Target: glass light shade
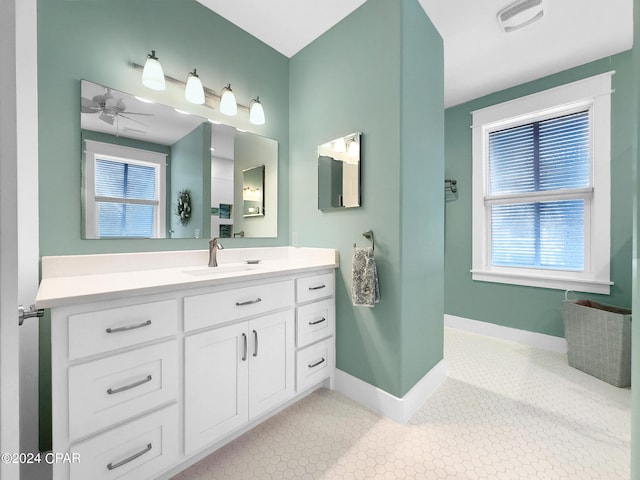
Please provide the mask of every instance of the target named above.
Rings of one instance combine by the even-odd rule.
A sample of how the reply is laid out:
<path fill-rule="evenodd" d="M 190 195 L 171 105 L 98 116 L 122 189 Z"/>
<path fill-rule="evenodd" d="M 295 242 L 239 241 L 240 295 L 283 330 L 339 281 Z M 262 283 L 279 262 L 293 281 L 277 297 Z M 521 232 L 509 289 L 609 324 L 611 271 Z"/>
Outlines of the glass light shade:
<path fill-rule="evenodd" d="M 256 97 L 256 99 L 252 100 L 250 104 L 250 112 L 249 117 L 250 123 L 257 125 L 261 125 L 265 124 L 265 119 L 264 110 L 259 100 L 259 97 Z"/>
<path fill-rule="evenodd" d="M 186 85 L 185 90 L 185 99 L 191 103 L 198 104 L 205 104 L 205 97 L 204 93 L 203 86 L 196 72 L 196 68 L 194 71 L 189 74 Z"/>
<path fill-rule="evenodd" d="M 236 101 L 235 96 L 231 89 L 230 84 L 228 84 L 226 88 L 225 86 L 222 91 L 220 103 L 220 113 L 230 116 L 235 116 L 237 113 L 237 105 Z"/>
<path fill-rule="evenodd" d="M 360 147 L 358 142 L 354 140 L 351 140 L 348 145 L 347 154 L 350 157 L 358 157 L 359 155 Z"/>
<path fill-rule="evenodd" d="M 143 85 L 154 90 L 165 90 L 165 79 L 162 67 L 155 55 L 155 50 L 152 50 L 152 53 L 148 55 L 143 69 L 142 80 Z"/>
<path fill-rule="evenodd" d="M 344 138 L 339 138 L 334 142 L 333 149 L 335 153 L 343 153 L 347 151 L 346 146 Z"/>

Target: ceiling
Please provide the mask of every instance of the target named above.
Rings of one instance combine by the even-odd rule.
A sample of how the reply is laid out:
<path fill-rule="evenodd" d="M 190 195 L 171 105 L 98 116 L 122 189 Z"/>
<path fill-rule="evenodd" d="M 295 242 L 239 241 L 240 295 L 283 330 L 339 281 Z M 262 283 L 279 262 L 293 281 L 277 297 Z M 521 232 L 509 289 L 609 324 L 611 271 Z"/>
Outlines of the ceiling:
<path fill-rule="evenodd" d="M 444 39 L 445 73 L 445 105 L 450 106 L 623 51 L 631 49 L 633 38 L 633 0 L 544 0 L 545 14 L 542 19 L 523 29 L 508 33 L 502 31 L 496 19 L 497 12 L 513 1 L 507 0 L 418 0 Z M 288 57 L 292 56 L 364 3 L 364 0 L 273 0 L 266 2 L 251 0 L 196 0 Z"/>

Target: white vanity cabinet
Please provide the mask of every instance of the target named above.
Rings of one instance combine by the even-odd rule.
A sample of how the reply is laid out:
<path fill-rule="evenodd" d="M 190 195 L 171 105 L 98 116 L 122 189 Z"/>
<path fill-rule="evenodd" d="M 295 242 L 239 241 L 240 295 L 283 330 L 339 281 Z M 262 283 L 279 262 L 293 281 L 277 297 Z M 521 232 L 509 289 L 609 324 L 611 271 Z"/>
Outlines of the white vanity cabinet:
<path fill-rule="evenodd" d="M 179 444 L 173 433 L 178 429 L 179 365 L 177 332 L 179 309 L 178 299 L 162 297 L 80 304 L 51 309 L 52 411 L 53 452 L 78 454 L 78 462 L 53 464 L 53 480 L 116 479 L 122 480 L 151 478 L 179 461 Z"/>
<path fill-rule="evenodd" d="M 185 452 L 189 454 L 223 438 L 252 419 L 285 402 L 294 396 L 294 337 L 293 280 L 185 298 L 185 326 L 215 326 L 210 330 L 185 337 Z M 215 329 L 216 324 L 229 318 L 242 319 L 248 316 L 252 318 Z M 285 309 L 273 313 L 265 314 L 274 309 Z"/>
<path fill-rule="evenodd" d="M 60 302 L 51 308 L 52 410 L 53 452 L 80 455 L 79 462 L 53 464 L 53 480 L 119 479 L 124 480 L 167 479 L 235 437 L 318 387 L 333 385 L 335 340 L 334 271 L 330 265 L 323 269 L 301 270 L 207 284 L 181 285 L 139 295 L 127 292 L 81 301 Z"/>

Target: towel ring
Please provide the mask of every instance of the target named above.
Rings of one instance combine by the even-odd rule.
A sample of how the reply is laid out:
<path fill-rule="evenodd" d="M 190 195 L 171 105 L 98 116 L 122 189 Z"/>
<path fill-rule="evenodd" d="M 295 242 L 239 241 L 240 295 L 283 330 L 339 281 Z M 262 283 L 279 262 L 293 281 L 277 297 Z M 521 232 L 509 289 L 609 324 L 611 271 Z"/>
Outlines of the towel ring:
<path fill-rule="evenodd" d="M 363 236 L 368 239 L 371 240 L 372 246 L 372 250 L 376 250 L 375 249 L 374 235 L 372 230 L 369 230 L 362 233 Z"/>

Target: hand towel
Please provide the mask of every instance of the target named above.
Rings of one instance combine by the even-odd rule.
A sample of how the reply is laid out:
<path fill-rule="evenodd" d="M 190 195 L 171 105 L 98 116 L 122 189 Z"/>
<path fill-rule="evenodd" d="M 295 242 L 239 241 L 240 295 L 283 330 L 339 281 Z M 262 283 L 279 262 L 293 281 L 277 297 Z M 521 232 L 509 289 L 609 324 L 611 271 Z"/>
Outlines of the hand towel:
<path fill-rule="evenodd" d="M 352 263 L 352 302 L 354 306 L 364 306 L 373 307 L 375 303 L 378 303 L 380 298 L 379 287 L 376 264 L 372 247 L 362 248 L 354 247 Z"/>

